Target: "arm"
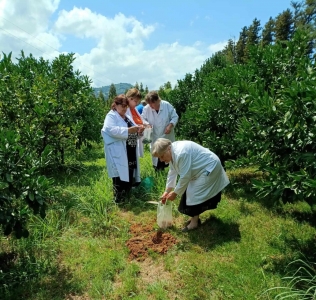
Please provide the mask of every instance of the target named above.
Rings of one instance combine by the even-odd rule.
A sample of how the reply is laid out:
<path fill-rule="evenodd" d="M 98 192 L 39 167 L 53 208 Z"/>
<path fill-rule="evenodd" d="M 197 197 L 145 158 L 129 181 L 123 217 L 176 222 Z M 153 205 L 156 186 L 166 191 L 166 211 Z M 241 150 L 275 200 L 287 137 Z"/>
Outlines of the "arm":
<path fill-rule="evenodd" d="M 141 115 L 142 119 L 146 122 L 149 123 L 148 120 L 148 107 L 146 107 L 148 106 L 144 107 Z"/>
<path fill-rule="evenodd" d="M 177 195 L 174 192 L 173 194 L 173 190 L 176 185 L 177 173 L 176 171 L 170 163 L 170 167 L 168 172 L 167 179 L 166 187 L 165 191 L 160 198 L 163 204 L 165 203 L 167 199 L 172 201 L 173 200 L 175 199 Z M 171 200 L 171 195 L 173 195 L 173 197 Z"/>
<path fill-rule="evenodd" d="M 191 168 L 192 162 L 191 153 L 185 152 L 183 152 L 179 158 L 177 163 L 180 170 L 179 177 L 179 179 L 175 188 L 174 191 L 176 194 L 181 195 L 185 192 L 189 183 L 192 178 L 192 173 Z"/>
<path fill-rule="evenodd" d="M 128 128 L 124 123 L 118 124 L 118 120 L 115 114 L 110 114 L 110 113 L 106 116 L 102 130 L 102 132 L 103 132 L 109 136 L 116 139 L 126 140 L 128 138 L 128 134 L 130 133 L 134 133 L 138 132 L 138 126 L 135 126 Z"/>
<path fill-rule="evenodd" d="M 176 112 L 175 108 L 174 108 L 170 103 L 168 108 L 170 112 L 171 110 L 170 117 L 170 124 L 173 124 L 174 128 L 175 127 L 178 121 L 179 117 L 177 113 Z"/>
<path fill-rule="evenodd" d="M 175 127 L 178 121 L 179 117 L 174 108 L 170 103 L 167 103 L 168 107 L 168 111 L 170 119 L 170 123 L 167 126 L 165 130 L 165 134 L 169 134 L 171 131 L 173 127 Z"/>

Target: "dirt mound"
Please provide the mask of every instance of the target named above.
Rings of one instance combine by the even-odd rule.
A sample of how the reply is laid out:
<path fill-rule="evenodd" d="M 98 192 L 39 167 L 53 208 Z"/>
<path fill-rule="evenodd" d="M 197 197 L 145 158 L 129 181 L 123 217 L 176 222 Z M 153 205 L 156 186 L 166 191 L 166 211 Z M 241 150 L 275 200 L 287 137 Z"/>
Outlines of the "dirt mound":
<path fill-rule="evenodd" d="M 148 251 L 153 251 L 160 254 L 165 254 L 171 247 L 177 243 L 177 239 L 167 232 L 154 229 L 153 225 L 149 225 L 133 224 L 130 228 L 130 232 L 132 236 L 126 243 L 126 244 L 130 251 L 129 259 L 131 260 L 135 259 L 138 261 L 143 261 L 148 255 Z"/>

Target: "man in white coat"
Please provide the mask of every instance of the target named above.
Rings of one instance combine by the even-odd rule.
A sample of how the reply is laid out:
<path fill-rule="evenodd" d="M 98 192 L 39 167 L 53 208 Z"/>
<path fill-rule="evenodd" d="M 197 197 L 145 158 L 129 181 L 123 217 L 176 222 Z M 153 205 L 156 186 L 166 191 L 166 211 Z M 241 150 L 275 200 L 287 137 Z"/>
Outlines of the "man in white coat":
<path fill-rule="evenodd" d="M 177 141 L 172 143 L 169 139 L 159 138 L 153 145 L 152 155 L 169 164 L 170 166 L 167 178 L 166 189 L 161 198 L 164 204 L 167 200 L 173 201 L 177 195 L 181 196 L 180 203 L 178 209 L 181 213 L 185 214 L 191 217 L 189 224 L 181 230 L 188 231 L 197 228 L 200 223 L 199 215 L 204 211 L 216 208 L 221 199 L 221 191 L 229 184 L 229 180 L 224 169 L 221 164 L 220 160 L 216 154 L 196 143 L 191 141 Z"/>
<path fill-rule="evenodd" d="M 158 138 L 166 138 L 172 141 L 175 141 L 175 134 L 174 129 L 178 121 L 179 117 L 174 107 L 168 102 L 160 99 L 158 93 L 155 91 L 151 91 L 146 95 L 145 99 L 148 104 L 144 108 L 142 114 L 143 119 L 153 126 L 151 148 L 152 149 L 153 145 Z M 167 165 L 156 157 L 152 156 L 152 163 L 156 170 L 163 170 Z"/>

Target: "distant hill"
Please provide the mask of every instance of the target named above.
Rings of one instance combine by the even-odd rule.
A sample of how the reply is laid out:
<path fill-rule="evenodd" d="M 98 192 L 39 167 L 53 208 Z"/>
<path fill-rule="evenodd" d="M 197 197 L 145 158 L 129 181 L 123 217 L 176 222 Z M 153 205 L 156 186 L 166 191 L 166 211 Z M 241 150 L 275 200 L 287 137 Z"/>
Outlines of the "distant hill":
<path fill-rule="evenodd" d="M 125 91 L 133 87 L 134 86 L 128 83 L 117 83 L 119 84 L 114 84 L 116 89 L 117 94 L 119 95 L 120 94 L 125 93 Z M 98 96 L 101 90 L 106 99 L 108 98 L 109 91 L 110 87 L 110 85 L 106 86 L 104 86 L 96 88 L 93 88 L 95 95 Z"/>

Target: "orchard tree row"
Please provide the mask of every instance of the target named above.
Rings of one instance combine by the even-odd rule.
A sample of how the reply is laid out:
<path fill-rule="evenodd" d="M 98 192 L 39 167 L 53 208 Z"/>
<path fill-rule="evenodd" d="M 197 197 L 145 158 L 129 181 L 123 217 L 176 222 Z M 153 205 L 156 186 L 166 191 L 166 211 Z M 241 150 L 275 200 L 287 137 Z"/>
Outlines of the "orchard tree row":
<path fill-rule="evenodd" d="M 94 141 L 99 143 L 101 123 L 104 115 L 104 104 L 93 95 L 90 79 L 73 70 L 72 64 L 74 60 L 74 54 L 61 55 L 50 63 L 41 58 L 36 60 L 31 54 L 28 58 L 22 53 L 16 64 L 12 62 L 11 55 L 3 55 L 0 65 L 0 203 L 0 225 L 7 236 L 13 231 L 17 237 L 27 236 L 28 232 L 25 227 L 28 217 L 33 213 L 39 213 L 44 218 L 47 205 L 52 196 L 52 183 L 47 174 L 60 170 L 67 160 L 75 161 L 80 149 Z"/>
<path fill-rule="evenodd" d="M 243 55 L 239 49 L 240 39 L 234 46 L 230 40 L 225 50 L 217 53 L 205 62 L 202 67 L 193 74 L 186 74 L 183 80 L 179 80 L 175 88 L 163 94 L 175 107 L 181 118 L 177 127 L 178 137 L 197 141 L 217 153 L 224 164 L 228 161 L 246 161 L 257 165 L 266 178 L 262 181 L 254 181 L 254 185 L 258 190 L 258 195 L 263 196 L 275 201 L 291 201 L 305 199 L 316 205 L 316 107 L 315 28 L 316 2 L 307 0 L 304 4 L 294 4 L 294 14 L 287 10 L 271 23 L 275 24 L 268 36 L 276 36 L 268 41 L 266 37 L 267 31 L 263 29 L 261 41 L 258 37 L 259 33 L 257 21 L 241 34 L 245 42 Z M 284 21 L 284 32 L 290 29 L 284 36 L 280 35 L 282 20 Z"/>

